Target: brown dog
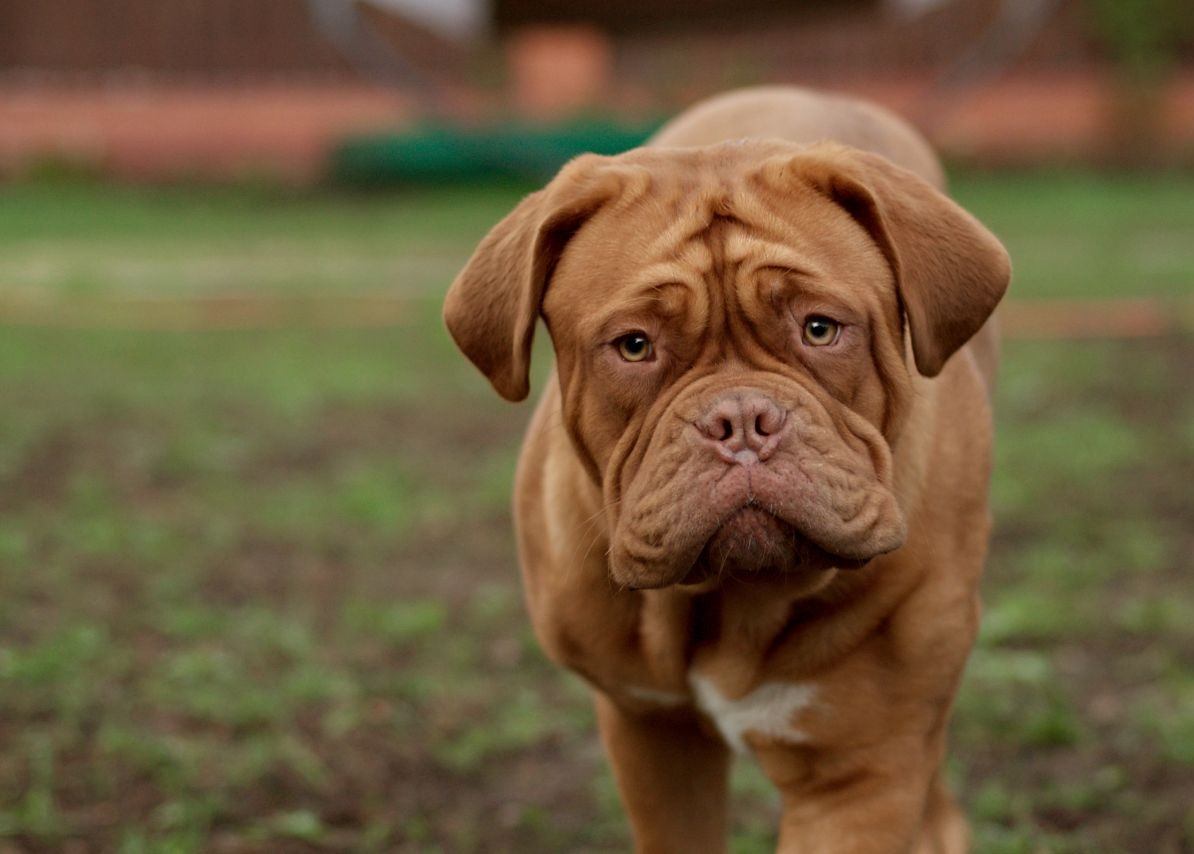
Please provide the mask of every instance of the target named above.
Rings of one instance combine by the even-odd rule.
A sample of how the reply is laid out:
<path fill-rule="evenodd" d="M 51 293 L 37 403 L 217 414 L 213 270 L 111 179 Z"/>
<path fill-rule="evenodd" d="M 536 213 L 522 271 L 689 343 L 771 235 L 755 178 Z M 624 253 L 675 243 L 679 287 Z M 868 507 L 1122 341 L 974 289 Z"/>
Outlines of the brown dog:
<path fill-rule="evenodd" d="M 1009 259 L 996 238 L 942 193 L 942 171 L 926 143 L 897 119 L 868 105 L 787 88 L 736 92 L 697 106 L 665 127 L 647 146 L 615 157 L 581 156 L 488 234 L 447 294 L 445 322 L 462 350 L 510 401 L 526 397 L 532 334 L 542 316 L 554 343 L 558 366 L 529 427 L 517 476 L 515 511 L 529 611 L 546 653 L 593 686 L 600 728 L 641 851 L 696 852 L 725 849 L 728 749 L 750 750 L 783 795 L 779 850 L 795 852 L 957 852 L 967 848 L 967 824 L 941 782 L 941 767 L 949 709 L 979 621 L 977 589 L 987 546 L 991 427 L 988 397 L 995 351 L 987 321 L 1010 281 Z"/>

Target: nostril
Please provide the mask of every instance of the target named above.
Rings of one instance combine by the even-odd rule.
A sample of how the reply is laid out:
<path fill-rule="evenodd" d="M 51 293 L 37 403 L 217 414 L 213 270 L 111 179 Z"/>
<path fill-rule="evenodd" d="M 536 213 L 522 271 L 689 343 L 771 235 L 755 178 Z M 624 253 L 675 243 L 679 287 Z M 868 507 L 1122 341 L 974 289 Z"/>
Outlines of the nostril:
<path fill-rule="evenodd" d="M 734 430 L 732 422 L 729 419 L 723 418 L 719 421 L 718 426 L 720 433 L 718 440 L 723 442 L 731 438 L 734 434 Z"/>
<path fill-rule="evenodd" d="M 781 432 L 786 419 L 784 412 L 777 407 L 767 407 L 758 412 L 754 421 L 754 428 L 757 435 L 764 438 L 773 436 Z"/>

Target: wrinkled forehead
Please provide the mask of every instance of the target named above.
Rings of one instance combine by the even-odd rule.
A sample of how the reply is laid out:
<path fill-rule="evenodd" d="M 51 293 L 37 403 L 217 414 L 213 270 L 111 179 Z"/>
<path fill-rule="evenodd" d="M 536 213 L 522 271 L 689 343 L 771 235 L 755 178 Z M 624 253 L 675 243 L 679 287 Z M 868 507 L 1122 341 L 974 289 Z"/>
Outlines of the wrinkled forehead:
<path fill-rule="evenodd" d="M 571 240 L 555 271 L 543 307 L 549 321 L 583 335 L 600 334 L 602 328 L 626 316 L 650 315 L 668 319 L 683 316 L 708 316 L 711 302 L 724 302 L 730 297 L 748 309 L 751 302 L 774 297 L 766 289 L 781 279 L 787 288 L 806 289 L 812 296 L 848 302 L 861 311 L 883 311 L 895 305 L 894 284 L 884 257 L 864 229 L 849 214 L 809 186 L 798 184 L 779 192 L 755 179 L 749 168 L 704 170 L 690 160 L 682 169 L 652 169 L 649 181 L 633 196 L 612 201 L 587 222 Z"/>

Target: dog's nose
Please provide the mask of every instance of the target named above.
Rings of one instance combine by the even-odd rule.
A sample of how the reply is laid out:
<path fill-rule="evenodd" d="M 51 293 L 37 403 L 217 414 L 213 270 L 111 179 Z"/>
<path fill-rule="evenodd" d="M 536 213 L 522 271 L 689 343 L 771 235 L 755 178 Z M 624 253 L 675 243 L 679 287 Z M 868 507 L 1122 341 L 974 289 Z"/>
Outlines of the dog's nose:
<path fill-rule="evenodd" d="M 749 463 L 766 460 L 774 451 L 779 442 L 779 435 L 786 418 L 786 412 L 765 393 L 752 391 L 737 391 L 718 398 L 694 424 L 701 434 L 710 441 L 715 451 L 728 462 Z"/>

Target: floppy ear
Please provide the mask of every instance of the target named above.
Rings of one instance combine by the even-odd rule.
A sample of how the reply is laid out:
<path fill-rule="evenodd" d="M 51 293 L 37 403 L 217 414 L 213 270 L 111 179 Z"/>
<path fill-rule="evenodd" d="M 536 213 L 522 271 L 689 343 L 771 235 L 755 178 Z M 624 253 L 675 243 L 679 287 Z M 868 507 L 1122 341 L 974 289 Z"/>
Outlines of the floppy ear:
<path fill-rule="evenodd" d="M 923 179 L 877 155 L 836 145 L 827 145 L 797 156 L 800 172 L 814 187 L 838 203 L 871 234 L 892 268 L 911 337 L 916 367 L 923 376 L 936 376 L 953 353 L 966 343 L 985 323 L 1008 288 L 1011 273 L 1010 258 L 1001 243 L 980 222 Z"/>
<path fill-rule="evenodd" d="M 607 168 L 610 158 L 584 154 L 567 164 L 547 187 L 526 197 L 516 208 L 487 234 L 447 292 L 443 313 L 446 326 L 458 346 L 507 401 L 523 400 L 529 392 L 529 362 L 533 336 L 547 284 L 567 241 L 599 207 L 620 191 L 615 170 Z"/>

